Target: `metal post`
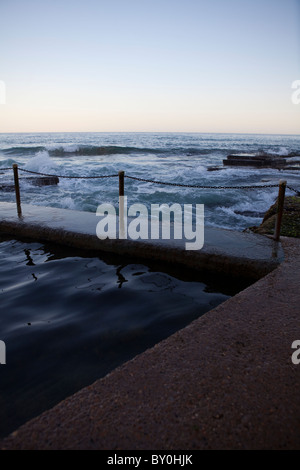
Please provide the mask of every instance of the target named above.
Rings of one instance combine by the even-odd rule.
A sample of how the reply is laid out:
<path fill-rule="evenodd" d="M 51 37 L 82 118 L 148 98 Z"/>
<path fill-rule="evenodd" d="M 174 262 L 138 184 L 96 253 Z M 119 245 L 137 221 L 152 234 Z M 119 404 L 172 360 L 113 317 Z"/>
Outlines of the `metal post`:
<path fill-rule="evenodd" d="M 124 193 L 124 176 L 125 172 L 123 171 L 119 171 L 119 222 L 119 238 L 124 240 L 125 236 L 125 222 Z"/>
<path fill-rule="evenodd" d="M 274 237 L 275 241 L 279 241 L 280 237 L 280 233 L 282 220 L 284 205 L 285 194 L 286 186 L 286 181 L 284 180 L 280 180 L 279 185 L 278 199 L 277 206 L 277 213 L 275 225 L 275 232 Z"/>
<path fill-rule="evenodd" d="M 20 190 L 19 183 L 18 170 L 18 166 L 17 164 L 13 164 L 14 179 L 15 191 L 16 196 L 17 212 L 19 217 L 23 216 L 22 215 L 21 205 Z"/>
<path fill-rule="evenodd" d="M 119 171 L 119 196 L 124 196 L 124 176 L 125 172 L 123 171 Z"/>

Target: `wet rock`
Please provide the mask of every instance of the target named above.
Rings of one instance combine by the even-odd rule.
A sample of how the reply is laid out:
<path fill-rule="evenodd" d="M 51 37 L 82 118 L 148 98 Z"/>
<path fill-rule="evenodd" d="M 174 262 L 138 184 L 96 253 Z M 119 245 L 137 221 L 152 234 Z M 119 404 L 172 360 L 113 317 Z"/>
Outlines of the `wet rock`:
<path fill-rule="evenodd" d="M 59 178 L 56 176 L 46 176 L 42 177 L 32 177 L 26 178 L 26 181 L 28 181 L 32 184 L 38 186 L 42 186 L 55 185 L 59 183 Z"/>
<path fill-rule="evenodd" d="M 215 167 L 211 166 L 207 168 L 207 171 L 217 171 L 224 170 L 224 168 L 222 167 Z"/>
<path fill-rule="evenodd" d="M 32 177 L 20 178 L 20 182 L 24 181 L 25 180 L 31 184 L 36 186 L 40 186 L 57 185 L 59 182 L 59 178 L 56 176 L 46 176 L 44 177 Z M 14 183 L 7 183 L 9 184 L 4 184 L 0 185 L 0 191 L 11 192 L 15 191 Z"/>
<path fill-rule="evenodd" d="M 226 160 L 223 160 L 223 164 L 226 166 L 249 166 L 256 167 L 279 168 L 283 168 L 287 163 L 286 159 L 280 156 L 277 156 L 265 154 L 264 155 L 260 154 L 256 155 L 250 154 L 232 154 L 228 155 Z"/>
<path fill-rule="evenodd" d="M 290 197 L 285 197 L 284 208 L 282 220 L 281 231 L 281 235 L 291 237 L 300 238 L 300 197 L 294 196 L 288 196 Z M 262 222 L 259 227 L 250 227 L 249 230 L 259 234 L 266 235 L 270 235 L 274 234 L 276 218 L 277 214 L 277 200 L 269 209 L 265 214 Z"/>
<path fill-rule="evenodd" d="M 231 154 L 227 156 L 227 159 L 223 160 L 224 166 L 244 166 L 258 168 L 274 168 L 280 170 L 284 169 L 293 170 L 300 170 L 300 156 L 294 152 L 287 155 L 279 155 L 269 154 L 265 152 L 260 152 L 257 154 L 249 154 L 245 153 L 237 154 Z"/>

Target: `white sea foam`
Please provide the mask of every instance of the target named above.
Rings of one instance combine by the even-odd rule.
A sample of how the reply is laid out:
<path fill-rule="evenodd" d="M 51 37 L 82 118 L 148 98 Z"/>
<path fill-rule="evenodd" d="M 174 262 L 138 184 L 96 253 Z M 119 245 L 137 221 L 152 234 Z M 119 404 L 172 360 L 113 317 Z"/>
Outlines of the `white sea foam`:
<path fill-rule="evenodd" d="M 58 169 L 58 165 L 50 158 L 48 152 L 46 151 L 40 151 L 26 163 L 24 167 L 26 170 L 44 173 L 49 173 L 57 170 Z"/>
<path fill-rule="evenodd" d="M 60 207 L 63 208 L 72 210 L 76 210 L 77 208 L 75 203 L 72 197 L 68 196 L 63 198 L 60 201 Z"/>
<path fill-rule="evenodd" d="M 277 151 L 269 152 L 277 155 L 282 155 L 284 156 L 289 154 L 289 149 L 285 147 L 280 147 Z"/>
<path fill-rule="evenodd" d="M 207 169 L 208 168 L 203 165 L 197 165 L 194 169 L 193 167 L 193 172 L 200 173 L 200 174 L 205 173 L 206 173 Z M 190 167 L 189 169 L 188 167 L 186 172 L 188 172 L 189 171 L 190 173 Z"/>
<path fill-rule="evenodd" d="M 49 144 L 44 147 L 48 150 L 46 151 L 53 151 L 61 149 L 63 149 L 64 152 L 69 153 L 73 153 L 78 151 L 79 149 L 79 145 L 73 144 Z"/>

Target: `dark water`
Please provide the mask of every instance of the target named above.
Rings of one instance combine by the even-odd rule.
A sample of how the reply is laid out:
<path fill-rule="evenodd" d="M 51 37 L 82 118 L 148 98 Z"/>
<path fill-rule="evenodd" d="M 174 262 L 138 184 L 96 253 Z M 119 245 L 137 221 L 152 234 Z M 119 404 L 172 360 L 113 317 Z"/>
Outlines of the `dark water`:
<path fill-rule="evenodd" d="M 4 436 L 29 419 L 48 409 L 67 396 L 105 375 L 119 365 L 165 338 L 222 302 L 238 290 L 239 286 L 222 286 L 212 280 L 206 283 L 193 272 L 179 273 L 143 264 L 133 264 L 121 258 L 107 256 L 103 259 L 56 247 L 11 240 L 1 238 L 0 243 L 0 290 L 1 320 L 0 339 L 6 343 L 6 365 L 0 366 L 0 437 Z"/>

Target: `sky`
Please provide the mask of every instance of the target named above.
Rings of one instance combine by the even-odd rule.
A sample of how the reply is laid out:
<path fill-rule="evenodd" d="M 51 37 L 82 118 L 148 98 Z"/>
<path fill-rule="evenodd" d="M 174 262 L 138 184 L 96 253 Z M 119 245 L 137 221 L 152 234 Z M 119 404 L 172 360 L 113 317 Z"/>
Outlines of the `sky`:
<path fill-rule="evenodd" d="M 53 0 L 46 2 L 39 0 L 0 0 L 0 94 L 0 132 L 199 132 L 300 134 L 300 105 L 292 102 L 293 82 L 300 79 L 300 0 L 84 0 Z"/>

